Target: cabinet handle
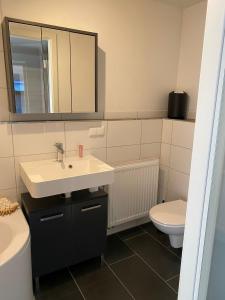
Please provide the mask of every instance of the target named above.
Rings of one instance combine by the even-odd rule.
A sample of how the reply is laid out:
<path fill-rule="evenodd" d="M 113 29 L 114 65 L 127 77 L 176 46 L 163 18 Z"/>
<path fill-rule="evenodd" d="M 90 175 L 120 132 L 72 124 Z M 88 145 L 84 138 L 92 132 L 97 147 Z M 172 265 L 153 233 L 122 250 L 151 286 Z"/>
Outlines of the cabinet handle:
<path fill-rule="evenodd" d="M 100 208 L 102 205 L 98 204 L 100 205 L 96 205 L 94 206 L 88 207 L 81 209 L 81 212 L 84 212 L 96 209 Z"/>
<path fill-rule="evenodd" d="M 58 219 L 63 217 L 65 215 L 62 213 L 59 214 L 47 217 L 44 217 L 40 219 L 40 222 L 44 222 L 53 220 Z"/>

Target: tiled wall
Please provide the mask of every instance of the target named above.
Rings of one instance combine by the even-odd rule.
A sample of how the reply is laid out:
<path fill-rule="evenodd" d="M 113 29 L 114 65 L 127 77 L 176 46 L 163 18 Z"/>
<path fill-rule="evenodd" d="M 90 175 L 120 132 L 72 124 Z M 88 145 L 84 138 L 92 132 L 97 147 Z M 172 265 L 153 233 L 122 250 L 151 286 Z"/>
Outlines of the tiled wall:
<path fill-rule="evenodd" d="M 191 160 L 193 139 L 194 129 L 194 122 L 180 121 L 173 120 L 169 120 L 163 119 L 162 139 L 160 161 L 160 169 L 159 192 L 159 201 L 165 200 L 168 201 L 180 198 L 187 200 L 187 197 Z"/>
<path fill-rule="evenodd" d="M 17 123 L 0 123 L 0 196 L 4 195 L 14 199 L 18 199 L 21 192 L 26 191 L 19 174 L 19 162 L 24 161 L 56 158 L 56 150 L 54 146 L 55 142 L 63 142 L 67 156 L 77 155 L 77 144 L 83 144 L 85 149 L 85 153 L 92 153 L 97 157 L 109 163 L 143 159 L 143 158 L 160 157 L 160 167 L 159 200 L 170 200 L 181 197 L 186 199 L 188 186 L 193 137 L 194 123 L 187 122 L 157 119 L 150 119 L 148 120 L 99 121 L 71 121 L 65 122 L 61 121 L 45 122 Z M 105 132 L 103 136 L 95 137 L 89 137 L 89 129 L 95 127 L 100 127 L 105 126 Z"/>
<path fill-rule="evenodd" d="M 85 149 L 85 153 L 91 153 L 103 160 L 109 162 L 116 162 L 140 159 L 150 157 L 160 157 L 160 152 L 162 125 L 162 119 L 153 119 L 151 120 L 98 121 L 72 121 L 65 122 L 61 121 L 53 122 L 10 123 L 0 123 L 0 196 L 4 195 L 14 199 L 18 199 L 20 193 L 26 190 L 19 176 L 19 162 L 23 161 L 47 159 L 56 157 L 56 151 L 54 145 L 55 142 L 63 142 L 67 156 L 77 155 L 77 144 L 83 144 Z M 95 127 L 101 127 L 103 124 L 105 128 L 105 132 L 104 136 L 94 137 L 88 137 L 89 129 Z"/>

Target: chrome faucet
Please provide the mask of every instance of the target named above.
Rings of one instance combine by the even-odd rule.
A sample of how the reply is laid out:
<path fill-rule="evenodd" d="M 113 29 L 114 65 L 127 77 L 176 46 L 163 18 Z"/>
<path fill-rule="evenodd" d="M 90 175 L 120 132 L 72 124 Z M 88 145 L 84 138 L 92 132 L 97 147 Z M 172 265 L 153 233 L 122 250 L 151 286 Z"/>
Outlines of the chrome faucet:
<path fill-rule="evenodd" d="M 55 146 L 57 150 L 57 161 L 59 162 L 63 162 L 63 153 L 64 155 L 63 143 L 55 143 Z"/>

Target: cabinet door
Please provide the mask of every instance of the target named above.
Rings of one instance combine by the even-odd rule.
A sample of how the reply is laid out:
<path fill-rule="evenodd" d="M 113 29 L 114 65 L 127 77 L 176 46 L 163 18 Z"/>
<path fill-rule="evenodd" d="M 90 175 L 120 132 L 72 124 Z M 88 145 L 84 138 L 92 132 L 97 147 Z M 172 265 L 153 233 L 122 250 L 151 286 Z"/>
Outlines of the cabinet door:
<path fill-rule="evenodd" d="M 71 53 L 71 74 L 72 96 L 72 113 L 86 113 L 95 112 L 95 99 L 96 75 L 95 71 L 96 65 L 95 58 L 96 60 L 96 41 L 94 36 L 82 34 L 74 33 L 70 33 Z"/>
<path fill-rule="evenodd" d="M 73 247 L 70 248 L 74 250 L 71 255 L 74 264 L 75 263 L 94 257 L 100 256 L 104 249 L 106 240 L 107 222 L 107 198 L 106 198 L 97 199 L 84 202 L 73 205 L 72 212 L 73 221 L 72 232 L 72 239 Z"/>
<path fill-rule="evenodd" d="M 10 38 L 10 44 L 12 68 L 12 80 L 13 102 L 14 112 L 19 113 L 43 113 L 47 112 L 47 108 L 45 96 L 45 92 L 43 76 L 43 56 L 41 36 L 41 27 L 10 22 L 9 24 Z"/>
<path fill-rule="evenodd" d="M 43 66 L 45 91 L 45 95 L 48 106 L 48 112 L 51 113 L 58 113 L 59 111 L 58 88 L 58 64 L 57 37 L 57 31 L 53 29 L 46 28 L 42 28 L 42 38 L 43 60 L 44 64 Z"/>
<path fill-rule="evenodd" d="M 71 89 L 70 58 L 70 36 L 69 32 L 61 30 L 56 30 L 57 34 L 57 42 L 58 64 L 58 80 L 59 102 L 59 112 L 62 113 L 71 113 L 72 109 L 71 104 Z"/>
<path fill-rule="evenodd" d="M 68 243 L 70 239 L 71 219 L 71 207 L 66 205 L 65 207 L 49 209 L 41 213 L 32 214 L 30 218 L 31 238 L 32 257 L 33 275 L 38 276 L 45 274 L 64 267 L 68 264 Z"/>

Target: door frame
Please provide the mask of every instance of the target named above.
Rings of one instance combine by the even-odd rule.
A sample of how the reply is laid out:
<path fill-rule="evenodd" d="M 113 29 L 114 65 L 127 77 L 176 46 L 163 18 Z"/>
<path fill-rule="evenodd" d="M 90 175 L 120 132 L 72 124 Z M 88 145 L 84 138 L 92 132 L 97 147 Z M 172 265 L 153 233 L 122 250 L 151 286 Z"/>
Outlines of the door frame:
<path fill-rule="evenodd" d="M 178 300 L 196 299 L 201 299 L 199 292 L 200 280 L 202 273 L 202 263 L 205 239 L 206 227 L 209 210 L 209 198 L 212 185 L 212 172 L 214 163 L 219 117 L 219 109 L 222 98 L 221 91 L 219 88 L 219 84 L 222 59 L 222 54 L 224 35 L 224 27 L 225 5 L 224 0 L 208 0 L 205 28 L 201 69 L 199 87 L 196 119 L 191 167 L 186 219 L 182 260 L 179 287 Z M 207 290 L 208 279 L 206 275 L 205 280 L 201 281 L 201 289 Z M 211 253 L 209 248 L 208 254 Z"/>

